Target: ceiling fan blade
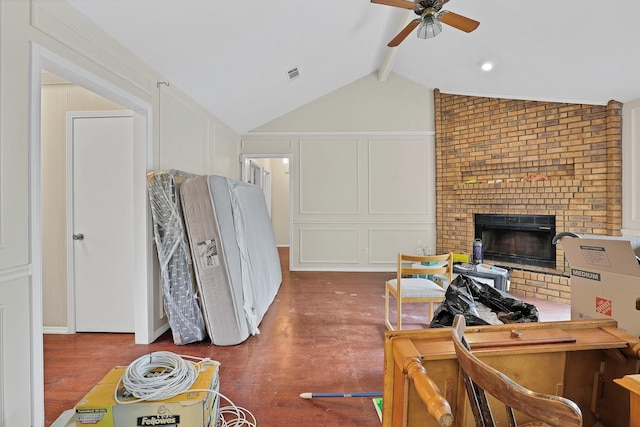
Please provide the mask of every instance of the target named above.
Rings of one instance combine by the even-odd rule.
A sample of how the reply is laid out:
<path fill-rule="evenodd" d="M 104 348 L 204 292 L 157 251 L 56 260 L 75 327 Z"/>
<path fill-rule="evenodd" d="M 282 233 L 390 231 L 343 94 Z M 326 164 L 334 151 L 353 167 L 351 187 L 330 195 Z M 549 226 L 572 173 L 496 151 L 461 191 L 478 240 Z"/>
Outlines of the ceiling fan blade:
<path fill-rule="evenodd" d="M 447 11 L 442 11 L 438 16 L 439 20 L 443 23 L 468 33 L 473 31 L 479 26 L 479 22 L 455 13 Z"/>
<path fill-rule="evenodd" d="M 410 22 L 388 43 L 388 47 L 395 47 L 399 45 L 420 23 L 420 19 L 415 19 Z"/>
<path fill-rule="evenodd" d="M 411 1 L 399 0 L 371 0 L 372 3 L 382 4 L 385 5 L 403 8 L 413 10 L 414 9 L 416 5 L 415 3 Z"/>

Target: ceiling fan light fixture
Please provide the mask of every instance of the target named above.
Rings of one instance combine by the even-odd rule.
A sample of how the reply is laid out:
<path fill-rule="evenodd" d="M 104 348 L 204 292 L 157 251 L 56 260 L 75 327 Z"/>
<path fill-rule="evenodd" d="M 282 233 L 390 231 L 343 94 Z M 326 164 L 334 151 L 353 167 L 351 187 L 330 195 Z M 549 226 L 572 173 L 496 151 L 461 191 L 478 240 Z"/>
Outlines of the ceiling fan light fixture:
<path fill-rule="evenodd" d="M 427 39 L 435 37 L 442 32 L 442 26 L 436 16 L 432 14 L 428 14 L 423 17 L 419 27 L 418 26 L 417 34 L 418 38 Z"/>

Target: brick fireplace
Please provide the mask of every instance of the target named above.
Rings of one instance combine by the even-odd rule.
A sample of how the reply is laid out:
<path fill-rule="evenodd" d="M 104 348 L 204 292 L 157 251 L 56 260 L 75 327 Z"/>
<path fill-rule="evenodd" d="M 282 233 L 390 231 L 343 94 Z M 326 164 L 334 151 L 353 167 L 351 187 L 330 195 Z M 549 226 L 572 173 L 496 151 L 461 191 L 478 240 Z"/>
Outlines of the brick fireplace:
<path fill-rule="evenodd" d="M 436 208 L 438 252 L 452 251 L 470 253 L 474 236 L 474 214 L 550 215 L 555 217 L 555 232 L 571 231 L 580 234 L 620 235 L 622 211 L 621 200 L 622 185 L 621 166 L 622 104 L 614 100 L 603 106 L 490 98 L 445 94 L 435 89 L 436 171 Z M 511 290 L 513 294 L 570 303 L 570 289 L 563 251 L 560 245 L 556 251 L 556 268 L 522 265 L 512 266 Z"/>

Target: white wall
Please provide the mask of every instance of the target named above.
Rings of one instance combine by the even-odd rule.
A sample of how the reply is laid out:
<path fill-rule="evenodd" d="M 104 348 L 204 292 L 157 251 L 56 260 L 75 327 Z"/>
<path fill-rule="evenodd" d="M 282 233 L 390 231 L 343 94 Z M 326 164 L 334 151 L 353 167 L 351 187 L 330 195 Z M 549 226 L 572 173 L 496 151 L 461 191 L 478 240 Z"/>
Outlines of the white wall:
<path fill-rule="evenodd" d="M 0 343 L 11 343 L 0 347 L 0 425 L 22 427 L 43 425 L 42 309 L 41 214 L 39 194 L 40 160 L 40 90 L 31 86 L 31 81 L 39 83 L 40 66 L 46 62 L 48 66 L 67 71 L 79 80 L 74 82 L 134 111 L 135 171 L 134 183 L 136 227 L 132 238 L 136 253 L 136 306 L 146 314 L 136 322 L 136 333 L 140 324 L 149 329 L 148 338 L 159 328 L 152 288 L 154 279 L 153 258 L 144 176 L 147 169 L 176 168 L 238 177 L 238 136 L 225 125 L 187 98 L 174 86 L 159 88 L 156 83 L 166 79 L 147 66 L 62 0 L 0 0 L 0 153 L 0 296 Z M 165 111 L 178 114 L 183 122 L 160 112 L 160 90 L 171 93 L 161 101 Z M 31 122 L 33 116 L 39 123 Z"/>
<path fill-rule="evenodd" d="M 256 132 L 268 132 L 272 133 L 289 132 L 384 132 L 396 134 L 430 131 L 435 130 L 432 90 L 392 72 L 386 81 L 380 82 L 377 77 L 377 73 L 372 73 L 285 115 L 253 130 L 250 135 Z"/>
<path fill-rule="evenodd" d="M 634 100 L 623 105 L 623 117 L 622 121 L 623 127 L 623 163 L 622 167 L 623 171 L 623 235 L 628 236 L 640 236 L 640 100 Z"/>
<path fill-rule="evenodd" d="M 398 251 L 416 253 L 418 241 L 435 248 L 435 181 L 433 92 L 393 73 L 387 82 L 380 82 L 372 74 L 300 108 L 243 136 L 241 150 L 243 154 L 261 153 L 292 154 L 290 172 L 293 176 L 293 227 L 291 239 L 291 270 L 390 271 L 394 269 Z"/>
<path fill-rule="evenodd" d="M 217 120 L 209 113 L 186 96 L 173 85 L 159 84 L 158 89 L 159 129 L 159 150 L 158 169 L 176 169 L 196 174 L 214 174 L 239 179 L 239 136 Z"/>
<path fill-rule="evenodd" d="M 282 162 L 282 159 L 271 159 L 270 167 L 272 179 L 272 223 L 277 246 L 289 246 L 290 239 L 289 218 L 290 220 L 289 207 L 290 203 L 289 174 L 289 165 Z"/>

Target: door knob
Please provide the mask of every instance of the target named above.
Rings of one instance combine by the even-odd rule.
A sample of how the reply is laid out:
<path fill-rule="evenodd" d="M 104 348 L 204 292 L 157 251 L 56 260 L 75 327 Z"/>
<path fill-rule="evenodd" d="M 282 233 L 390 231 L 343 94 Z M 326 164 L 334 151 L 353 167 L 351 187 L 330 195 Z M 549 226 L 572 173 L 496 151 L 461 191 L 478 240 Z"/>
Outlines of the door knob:
<path fill-rule="evenodd" d="M 84 235 L 80 233 L 81 234 L 73 234 L 73 240 L 82 240 L 84 239 Z"/>

